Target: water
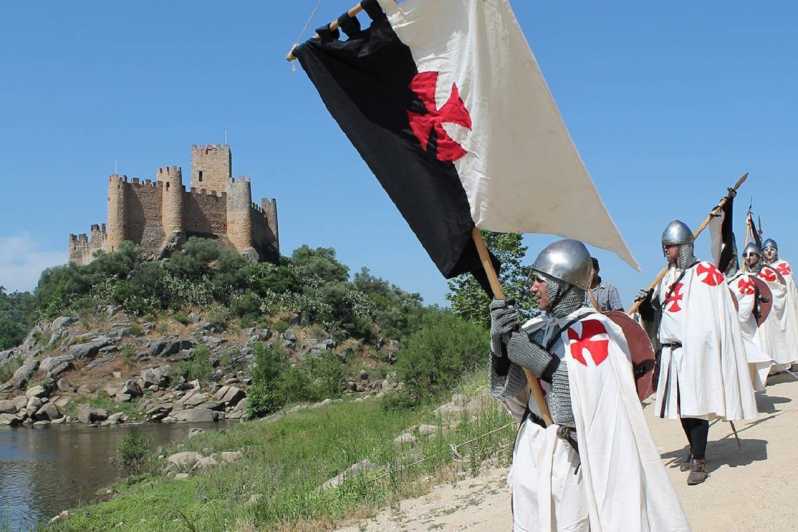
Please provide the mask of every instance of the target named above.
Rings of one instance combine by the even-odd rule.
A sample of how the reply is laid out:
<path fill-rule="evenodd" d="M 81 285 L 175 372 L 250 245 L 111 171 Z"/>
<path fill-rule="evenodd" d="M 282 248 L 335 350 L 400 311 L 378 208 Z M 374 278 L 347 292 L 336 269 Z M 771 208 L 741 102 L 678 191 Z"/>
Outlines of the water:
<path fill-rule="evenodd" d="M 83 425 L 57 425 L 39 429 L 0 429 L 0 529 L 27 530 L 35 527 L 38 522 L 48 520 L 62 510 L 97 499 L 97 491 L 119 479 L 121 473 L 111 462 L 119 443 L 133 426 L 119 426 L 103 428 L 93 428 Z M 151 441 L 154 448 L 187 438 L 188 431 L 194 427 L 212 429 L 221 425 L 207 424 L 145 424 L 134 426 Z"/>

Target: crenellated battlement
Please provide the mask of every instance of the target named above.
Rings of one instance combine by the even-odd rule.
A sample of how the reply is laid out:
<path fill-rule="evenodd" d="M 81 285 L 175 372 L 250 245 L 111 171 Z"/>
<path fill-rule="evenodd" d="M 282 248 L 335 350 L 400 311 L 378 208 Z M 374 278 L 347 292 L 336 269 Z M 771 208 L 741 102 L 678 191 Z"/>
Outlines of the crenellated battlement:
<path fill-rule="evenodd" d="M 174 242 L 179 242 L 189 235 L 212 237 L 233 247 L 245 255 L 262 260 L 277 260 L 279 256 L 279 243 L 277 234 L 276 202 L 265 199 L 259 204 L 253 202 L 251 180 L 248 176 L 232 178 L 232 156 L 230 146 L 226 144 L 192 145 L 192 173 L 190 187 L 183 184 L 181 167 L 174 165 L 159 166 L 155 172 L 155 179 L 142 179 L 114 173 L 108 177 L 108 224 L 93 224 L 89 234 L 70 234 L 68 240 L 70 261 L 77 264 L 89 264 L 99 249 L 111 253 L 127 240 L 137 243 L 148 257 L 157 258 L 174 249 Z"/>

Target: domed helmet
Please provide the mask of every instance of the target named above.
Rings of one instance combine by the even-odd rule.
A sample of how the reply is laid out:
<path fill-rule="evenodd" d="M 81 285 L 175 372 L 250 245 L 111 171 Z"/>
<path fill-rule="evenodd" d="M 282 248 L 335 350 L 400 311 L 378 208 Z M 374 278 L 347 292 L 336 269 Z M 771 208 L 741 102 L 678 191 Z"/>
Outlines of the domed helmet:
<path fill-rule="evenodd" d="M 757 273 L 761 270 L 761 263 L 762 251 L 759 245 L 755 242 L 749 242 L 745 247 L 743 251 L 743 257 L 744 257 L 747 270 L 752 272 Z M 747 259 L 752 254 L 757 256 L 758 259 L 756 263 L 750 264 Z"/>
<path fill-rule="evenodd" d="M 774 262 L 778 260 L 778 246 L 777 242 L 773 239 L 766 239 L 763 243 L 762 248 L 765 259 L 769 262 Z"/>
<path fill-rule="evenodd" d="M 686 269 L 696 262 L 694 254 L 694 236 L 692 230 L 683 222 L 679 220 L 672 220 L 663 231 L 662 238 L 663 253 L 665 253 L 665 248 L 669 246 L 679 246 L 679 255 L 674 265 L 679 269 Z"/>
<path fill-rule="evenodd" d="M 565 239 L 551 243 L 542 250 L 535 260 L 531 268 L 533 272 L 541 274 L 545 280 L 550 303 L 549 312 L 558 317 L 564 317 L 585 304 L 585 293 L 590 287 L 593 274 L 593 268 L 591 256 L 586 247 L 582 242 L 570 239 Z"/>

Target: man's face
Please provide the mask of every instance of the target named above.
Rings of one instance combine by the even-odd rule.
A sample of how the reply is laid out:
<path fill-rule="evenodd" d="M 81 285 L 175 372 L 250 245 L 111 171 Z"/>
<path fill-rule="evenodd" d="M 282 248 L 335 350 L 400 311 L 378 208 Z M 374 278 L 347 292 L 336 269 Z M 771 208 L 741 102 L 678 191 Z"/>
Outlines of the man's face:
<path fill-rule="evenodd" d="M 538 300 L 538 305 L 541 310 L 548 311 L 551 304 L 547 288 L 547 284 L 545 278 L 539 274 L 533 272 L 532 277 L 530 290 L 532 294 L 536 296 Z"/>
<path fill-rule="evenodd" d="M 663 249 L 664 249 L 664 254 L 669 264 L 675 264 L 679 256 L 679 247 L 681 246 L 675 245 L 665 245 Z"/>
<path fill-rule="evenodd" d="M 749 252 L 745 257 L 745 261 L 746 265 L 750 268 L 754 268 L 759 262 L 760 261 L 760 257 L 758 253 Z"/>
<path fill-rule="evenodd" d="M 769 247 L 764 250 L 764 255 L 767 261 L 770 262 L 776 260 L 777 252 L 776 248 L 771 247 Z"/>

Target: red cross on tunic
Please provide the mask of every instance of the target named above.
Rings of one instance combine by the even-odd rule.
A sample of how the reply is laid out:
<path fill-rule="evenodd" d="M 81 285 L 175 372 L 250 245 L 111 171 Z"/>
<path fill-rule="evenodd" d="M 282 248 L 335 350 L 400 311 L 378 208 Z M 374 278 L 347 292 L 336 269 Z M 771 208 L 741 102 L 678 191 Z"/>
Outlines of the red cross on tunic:
<path fill-rule="evenodd" d="M 738 291 L 743 295 L 753 295 L 755 292 L 755 283 L 751 280 L 744 277 L 738 281 Z"/>
<path fill-rule="evenodd" d="M 472 126 L 471 117 L 461 98 L 456 84 L 452 85 L 450 96 L 447 101 L 442 107 L 438 108 L 435 99 L 439 72 L 423 72 L 416 75 L 411 82 L 410 88 L 421 101 L 426 109 L 425 113 L 408 112 L 410 126 L 424 151 L 428 150 L 430 138 L 433 130 L 436 136 L 436 156 L 438 160 L 446 162 L 455 161 L 465 156 L 467 152 L 462 146 L 452 139 L 443 127 L 444 123 L 456 124 L 470 130 Z"/>
<path fill-rule="evenodd" d="M 763 268 L 758 274 L 761 278 L 767 282 L 776 282 L 778 278 L 777 272 L 770 268 Z"/>
<path fill-rule="evenodd" d="M 789 264 L 785 262 L 780 262 L 776 267 L 779 273 L 786 277 L 792 274 L 792 272 L 791 268 Z"/>
<path fill-rule="evenodd" d="M 671 286 L 673 287 L 669 290 L 669 294 L 665 301 L 665 307 L 668 312 L 676 313 L 682 310 L 680 304 L 684 298 L 684 294 L 682 291 L 684 284 L 680 282 Z"/>
<path fill-rule="evenodd" d="M 586 320 L 581 322 L 581 334 L 577 333 L 573 328 L 568 329 L 567 334 L 569 341 L 570 353 L 575 360 L 585 366 L 587 366 L 584 352 L 587 351 L 596 366 L 600 365 L 608 357 L 609 349 L 609 338 L 606 330 L 603 324 L 597 320 Z"/>
<path fill-rule="evenodd" d="M 718 270 L 716 266 L 710 263 L 700 263 L 696 269 L 699 279 L 705 284 L 709 286 L 718 286 L 723 282 L 724 278 L 723 274 Z"/>

